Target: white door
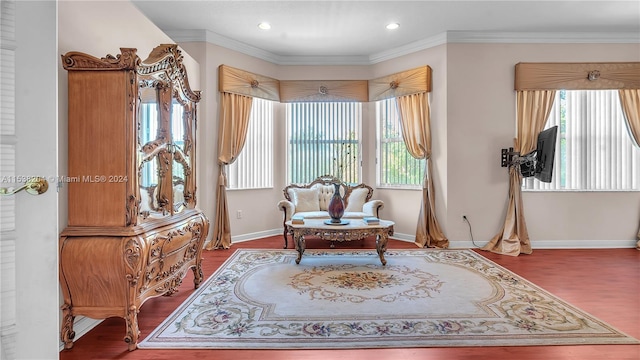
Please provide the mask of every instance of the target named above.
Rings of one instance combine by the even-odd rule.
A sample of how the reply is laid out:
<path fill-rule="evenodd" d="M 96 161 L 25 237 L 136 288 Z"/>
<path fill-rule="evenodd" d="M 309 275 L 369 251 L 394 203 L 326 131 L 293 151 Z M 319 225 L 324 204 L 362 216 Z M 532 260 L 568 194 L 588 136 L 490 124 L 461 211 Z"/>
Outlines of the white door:
<path fill-rule="evenodd" d="M 8 360 L 19 359 L 57 359 L 59 350 L 59 289 L 57 265 L 58 213 L 58 193 L 56 188 L 58 175 L 58 124 L 57 81 L 60 56 L 57 52 L 57 26 L 56 1 L 27 2 L 2 0 L 0 32 L 2 56 L 2 127 L 0 131 L 0 166 L 2 187 L 20 186 L 28 176 L 41 176 L 49 180 L 49 191 L 40 195 L 31 195 L 25 192 L 2 197 L 2 222 L 0 226 L 1 304 L 1 340 L 0 358 Z"/>

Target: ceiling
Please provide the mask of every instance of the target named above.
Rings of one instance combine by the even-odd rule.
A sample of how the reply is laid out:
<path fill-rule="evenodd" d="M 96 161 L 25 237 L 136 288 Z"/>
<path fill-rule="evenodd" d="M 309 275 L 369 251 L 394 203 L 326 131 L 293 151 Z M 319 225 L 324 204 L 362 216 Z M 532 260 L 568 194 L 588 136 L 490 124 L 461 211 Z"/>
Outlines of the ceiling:
<path fill-rule="evenodd" d="M 133 4 L 155 24 L 176 41 L 206 41 L 281 64 L 364 64 L 376 62 L 446 42 L 500 41 L 539 42 L 640 42 L 640 1 L 586 0 L 523 1 L 519 0 L 503 1 L 428 1 L 267 1 L 215 0 L 184 1 L 154 0 L 132 0 Z M 401 27 L 392 31 L 385 29 L 385 24 L 396 21 Z M 265 21 L 271 24 L 271 30 L 259 30 L 257 24 Z"/>

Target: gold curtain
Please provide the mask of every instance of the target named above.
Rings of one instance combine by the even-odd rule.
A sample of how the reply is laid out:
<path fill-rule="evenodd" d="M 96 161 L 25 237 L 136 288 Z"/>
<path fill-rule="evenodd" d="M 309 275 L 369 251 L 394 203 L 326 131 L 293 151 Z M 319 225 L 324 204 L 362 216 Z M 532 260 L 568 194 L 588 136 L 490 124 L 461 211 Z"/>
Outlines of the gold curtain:
<path fill-rule="evenodd" d="M 522 253 L 527 254 L 532 253 L 530 241 L 526 225 L 521 190 L 522 177 L 517 165 L 511 165 L 509 169 L 510 184 L 508 206 L 506 216 L 502 230 L 481 249 L 507 255 L 516 256 Z M 517 91 L 517 136 L 514 142 L 514 151 L 524 155 L 534 150 L 537 145 L 537 135 L 543 130 L 552 107 L 555 96 L 555 90 L 528 91 Z"/>
<path fill-rule="evenodd" d="M 636 146 L 640 147 L 640 89 L 625 89 L 623 90 L 619 90 L 619 94 L 629 133 Z M 640 250 L 640 220 L 638 230 L 636 248 Z"/>
<path fill-rule="evenodd" d="M 367 80 L 284 80 L 280 82 L 280 94 L 281 102 L 324 102 L 328 101 L 337 102 L 345 101 L 354 102 L 367 102 L 368 98 Z"/>
<path fill-rule="evenodd" d="M 216 215 L 214 226 L 214 237 L 211 242 L 207 244 L 206 250 L 221 248 L 229 248 L 231 244 L 231 232 L 229 220 L 228 207 L 226 192 L 227 179 L 225 170 L 225 166 L 234 162 L 237 158 L 245 144 L 253 98 L 248 96 L 228 93 L 220 93 L 221 98 L 220 107 L 218 139 L 218 161 L 219 173 L 216 196 L 217 194 Z"/>
<path fill-rule="evenodd" d="M 369 101 L 377 101 L 416 93 L 431 92 L 431 69 L 428 65 L 420 67 L 404 71 L 375 79 L 369 81 Z"/>
<path fill-rule="evenodd" d="M 619 95 L 629 133 L 636 146 L 640 148 L 640 89 L 627 89 L 625 90 L 619 90 Z"/>
<path fill-rule="evenodd" d="M 397 101 L 403 138 L 409 152 L 416 159 L 426 159 L 425 174 L 423 186 L 421 205 L 416 232 L 416 244 L 421 247 L 448 248 L 449 242 L 442 232 L 436 217 L 434 186 L 432 176 L 431 145 L 430 111 L 427 92 L 397 97 Z"/>
<path fill-rule="evenodd" d="M 230 93 L 260 98 L 275 101 L 280 101 L 279 88 L 279 81 L 275 79 L 225 65 L 220 65 L 218 69 L 218 84 L 219 92 L 226 93 Z"/>

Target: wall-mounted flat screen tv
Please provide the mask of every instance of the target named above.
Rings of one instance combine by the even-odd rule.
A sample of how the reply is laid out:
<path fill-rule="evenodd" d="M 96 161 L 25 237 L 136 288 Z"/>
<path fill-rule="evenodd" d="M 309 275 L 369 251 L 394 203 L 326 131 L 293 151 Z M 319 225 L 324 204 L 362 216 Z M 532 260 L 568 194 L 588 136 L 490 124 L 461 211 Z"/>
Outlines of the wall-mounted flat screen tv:
<path fill-rule="evenodd" d="M 552 181 L 555 154 L 558 126 L 554 126 L 539 133 L 537 141 L 535 173 L 534 177 L 543 182 L 547 182 L 548 183 Z"/>

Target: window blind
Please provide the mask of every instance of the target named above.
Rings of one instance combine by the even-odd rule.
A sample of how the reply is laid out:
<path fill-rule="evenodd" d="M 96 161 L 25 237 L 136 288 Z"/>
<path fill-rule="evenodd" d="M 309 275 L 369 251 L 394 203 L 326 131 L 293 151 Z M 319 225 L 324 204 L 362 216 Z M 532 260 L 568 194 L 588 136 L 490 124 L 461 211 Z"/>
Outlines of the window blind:
<path fill-rule="evenodd" d="M 253 99 L 246 141 L 242 151 L 234 163 L 230 164 L 227 171 L 228 189 L 250 189 L 269 188 L 273 187 L 273 101 L 266 100 L 258 98 Z"/>
<path fill-rule="evenodd" d="M 535 190 L 572 190 L 595 191 L 640 191 L 640 149 L 634 147 L 626 126 L 617 90 L 558 90 L 546 127 L 559 126 L 558 138 L 555 153 L 552 183 L 545 183 L 529 178 L 524 179 L 524 189 Z"/>
<path fill-rule="evenodd" d="M 360 161 L 361 157 L 360 142 L 362 107 L 361 103 L 355 102 L 302 102 L 287 104 L 288 143 L 288 182 L 295 184 L 304 184 L 312 181 L 319 176 L 326 175 L 332 175 L 344 182 L 351 183 L 358 183 L 360 178 Z"/>

